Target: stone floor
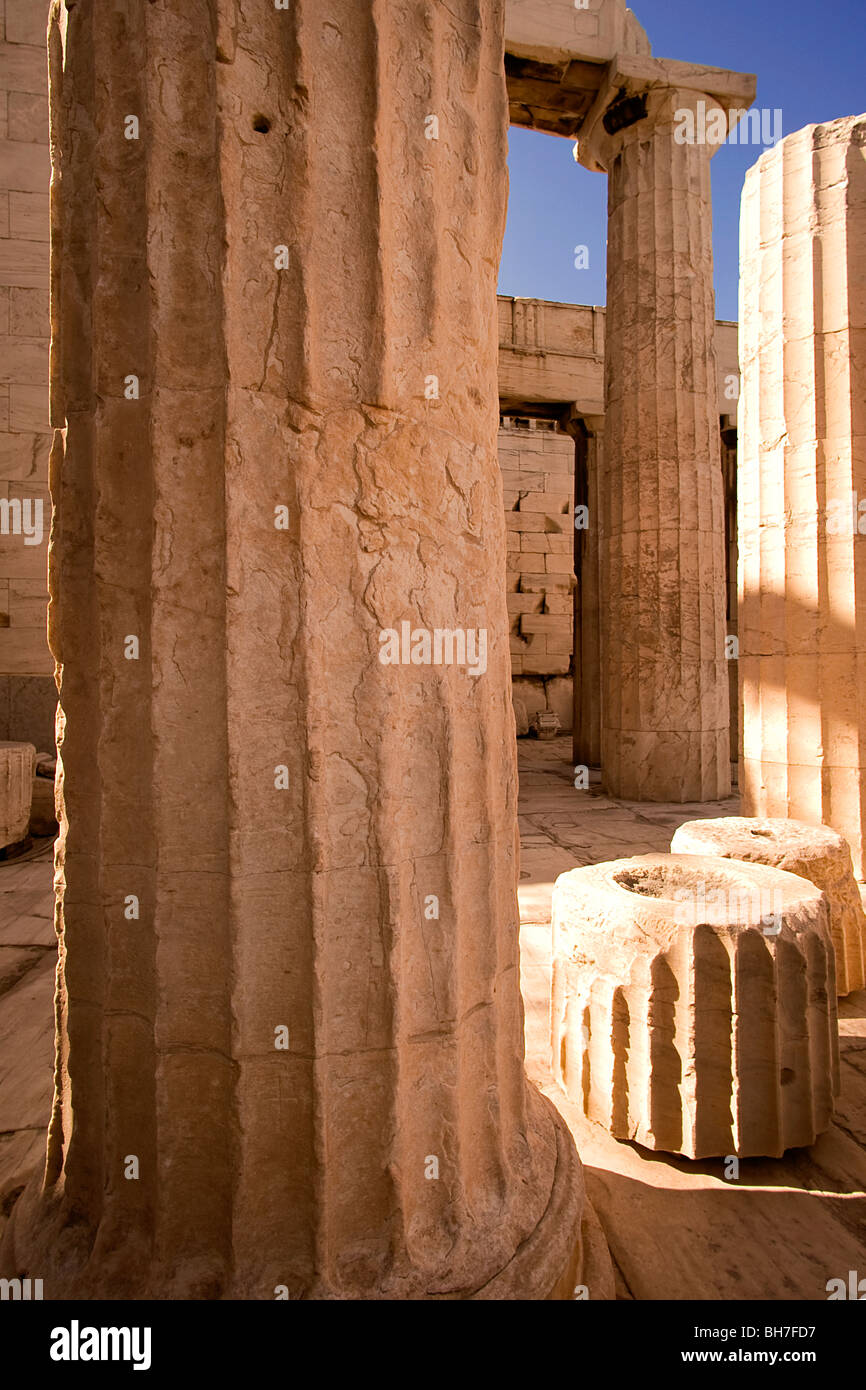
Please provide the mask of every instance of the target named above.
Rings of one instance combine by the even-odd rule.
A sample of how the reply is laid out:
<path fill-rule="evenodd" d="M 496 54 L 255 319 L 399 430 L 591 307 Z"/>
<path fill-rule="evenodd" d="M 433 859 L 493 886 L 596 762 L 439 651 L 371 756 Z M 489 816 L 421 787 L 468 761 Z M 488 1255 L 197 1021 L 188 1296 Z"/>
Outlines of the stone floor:
<path fill-rule="evenodd" d="M 595 785 L 582 792 L 573 787 L 570 741 L 561 737 L 551 743 L 520 740 L 521 935 L 528 1074 L 552 1097 L 572 1128 L 585 1168 L 589 1194 L 606 1233 L 614 1263 L 618 1296 L 625 1299 L 826 1299 L 826 1280 L 857 1270 L 866 1278 L 866 991 L 840 1003 L 844 1088 L 835 1125 L 812 1149 L 791 1152 L 782 1160 L 742 1161 L 738 1182 L 725 1181 L 722 1162 L 695 1162 L 653 1154 L 633 1144 L 617 1142 L 579 1113 L 553 1084 L 547 1066 L 550 895 L 556 875 L 576 866 L 632 854 L 666 850 L 675 827 L 690 817 L 736 813 L 735 798 L 711 807 L 637 804 L 611 800 Z M 55 941 L 52 922 L 52 843 L 42 840 L 24 857 L 0 864 L 0 1228 L 28 1169 L 40 1160 L 52 1087 Z"/>

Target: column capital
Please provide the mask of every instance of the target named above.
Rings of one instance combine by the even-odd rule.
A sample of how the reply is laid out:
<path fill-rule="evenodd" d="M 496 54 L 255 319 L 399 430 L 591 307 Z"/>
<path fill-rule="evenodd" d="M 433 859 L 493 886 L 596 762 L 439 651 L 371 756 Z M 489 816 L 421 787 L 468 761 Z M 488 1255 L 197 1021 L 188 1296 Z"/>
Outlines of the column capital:
<path fill-rule="evenodd" d="M 604 414 L 589 414 L 583 416 L 583 423 L 588 435 L 592 438 L 596 438 L 603 437 L 605 426 L 605 418 Z"/>
<path fill-rule="evenodd" d="M 632 130 L 673 122 L 679 110 L 694 112 L 699 121 L 693 126 L 691 140 L 685 131 L 682 143 L 706 144 L 711 155 L 728 136 L 755 100 L 757 78 L 753 75 L 676 61 L 637 55 L 617 54 L 608 64 L 607 73 L 583 125 L 574 150 L 575 161 L 594 171 L 606 172 Z M 710 113 L 722 112 L 722 120 Z"/>

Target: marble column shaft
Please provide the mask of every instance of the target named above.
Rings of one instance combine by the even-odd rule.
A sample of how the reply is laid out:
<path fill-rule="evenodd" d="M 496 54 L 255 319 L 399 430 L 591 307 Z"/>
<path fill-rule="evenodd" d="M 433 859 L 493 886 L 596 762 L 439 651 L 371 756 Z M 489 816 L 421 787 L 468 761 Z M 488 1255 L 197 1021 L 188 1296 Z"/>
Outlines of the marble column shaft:
<path fill-rule="evenodd" d="M 45 1297 L 290 1298 L 541 1298 L 572 1291 L 579 1269 L 582 1178 L 568 1130 L 525 1077 L 518 963 L 516 780 L 498 462 L 496 278 L 505 210 L 507 113 L 500 0 L 466 0 L 457 11 L 420 0 L 294 0 L 288 9 L 223 0 L 55 0 L 50 38 L 54 177 L 51 618 L 62 710 L 57 1084 L 45 1175 L 15 1206 L 3 1259 L 45 1279 Z M 414 628 L 487 632 L 486 667 L 381 663 L 381 632 Z"/>
<path fill-rule="evenodd" d="M 586 467 L 588 527 L 576 535 L 581 546 L 579 588 L 576 598 L 575 624 L 576 628 L 575 656 L 573 750 L 575 766 L 599 767 L 601 759 L 601 709 L 602 673 L 600 607 L 600 574 L 602 506 L 600 476 L 603 464 L 604 430 L 603 417 L 592 416 L 581 419 L 586 435 Z"/>
<path fill-rule="evenodd" d="M 608 280 L 605 380 L 606 405 L 603 486 L 602 624 L 605 635 L 602 760 L 605 787 L 613 795 L 641 800 L 697 801 L 725 796 L 730 791 L 728 677 L 725 657 L 724 528 L 715 355 L 710 161 L 712 145 L 677 143 L 675 112 L 694 108 L 701 97 L 693 91 L 664 90 L 648 93 L 648 115 L 610 140 Z"/>

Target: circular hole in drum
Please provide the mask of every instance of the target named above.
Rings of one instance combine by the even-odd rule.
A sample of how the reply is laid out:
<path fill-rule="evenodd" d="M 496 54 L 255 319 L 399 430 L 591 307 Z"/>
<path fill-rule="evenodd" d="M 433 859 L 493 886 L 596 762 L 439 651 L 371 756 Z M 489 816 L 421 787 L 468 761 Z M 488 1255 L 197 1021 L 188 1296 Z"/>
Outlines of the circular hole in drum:
<path fill-rule="evenodd" d="M 665 865 L 641 866 L 621 870 L 613 876 L 614 882 L 627 891 L 641 896 L 662 899 L 672 899 L 684 892 L 693 893 L 729 892 L 733 880 L 722 874 L 715 874 L 696 869 L 691 869 L 679 864 Z"/>

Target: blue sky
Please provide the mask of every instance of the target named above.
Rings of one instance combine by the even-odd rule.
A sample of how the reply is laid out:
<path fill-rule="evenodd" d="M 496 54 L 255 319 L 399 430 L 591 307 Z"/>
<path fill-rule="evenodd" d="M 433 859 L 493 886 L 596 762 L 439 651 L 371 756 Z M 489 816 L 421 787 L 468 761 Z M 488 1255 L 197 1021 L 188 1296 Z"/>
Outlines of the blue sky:
<path fill-rule="evenodd" d="M 782 132 L 787 135 L 806 125 L 866 112 L 866 0 L 638 0 L 631 6 L 647 32 L 656 55 L 758 74 L 757 107 L 782 110 Z M 501 293 L 588 304 L 605 304 L 606 178 L 579 168 L 573 161 L 571 141 L 512 128 L 509 134 L 510 201 L 500 276 Z M 717 318 L 736 319 L 737 307 L 739 201 L 746 169 L 762 154 L 760 146 L 723 146 L 712 160 L 713 180 Z M 576 270 L 574 248 L 584 244 L 589 250 L 589 268 Z"/>

